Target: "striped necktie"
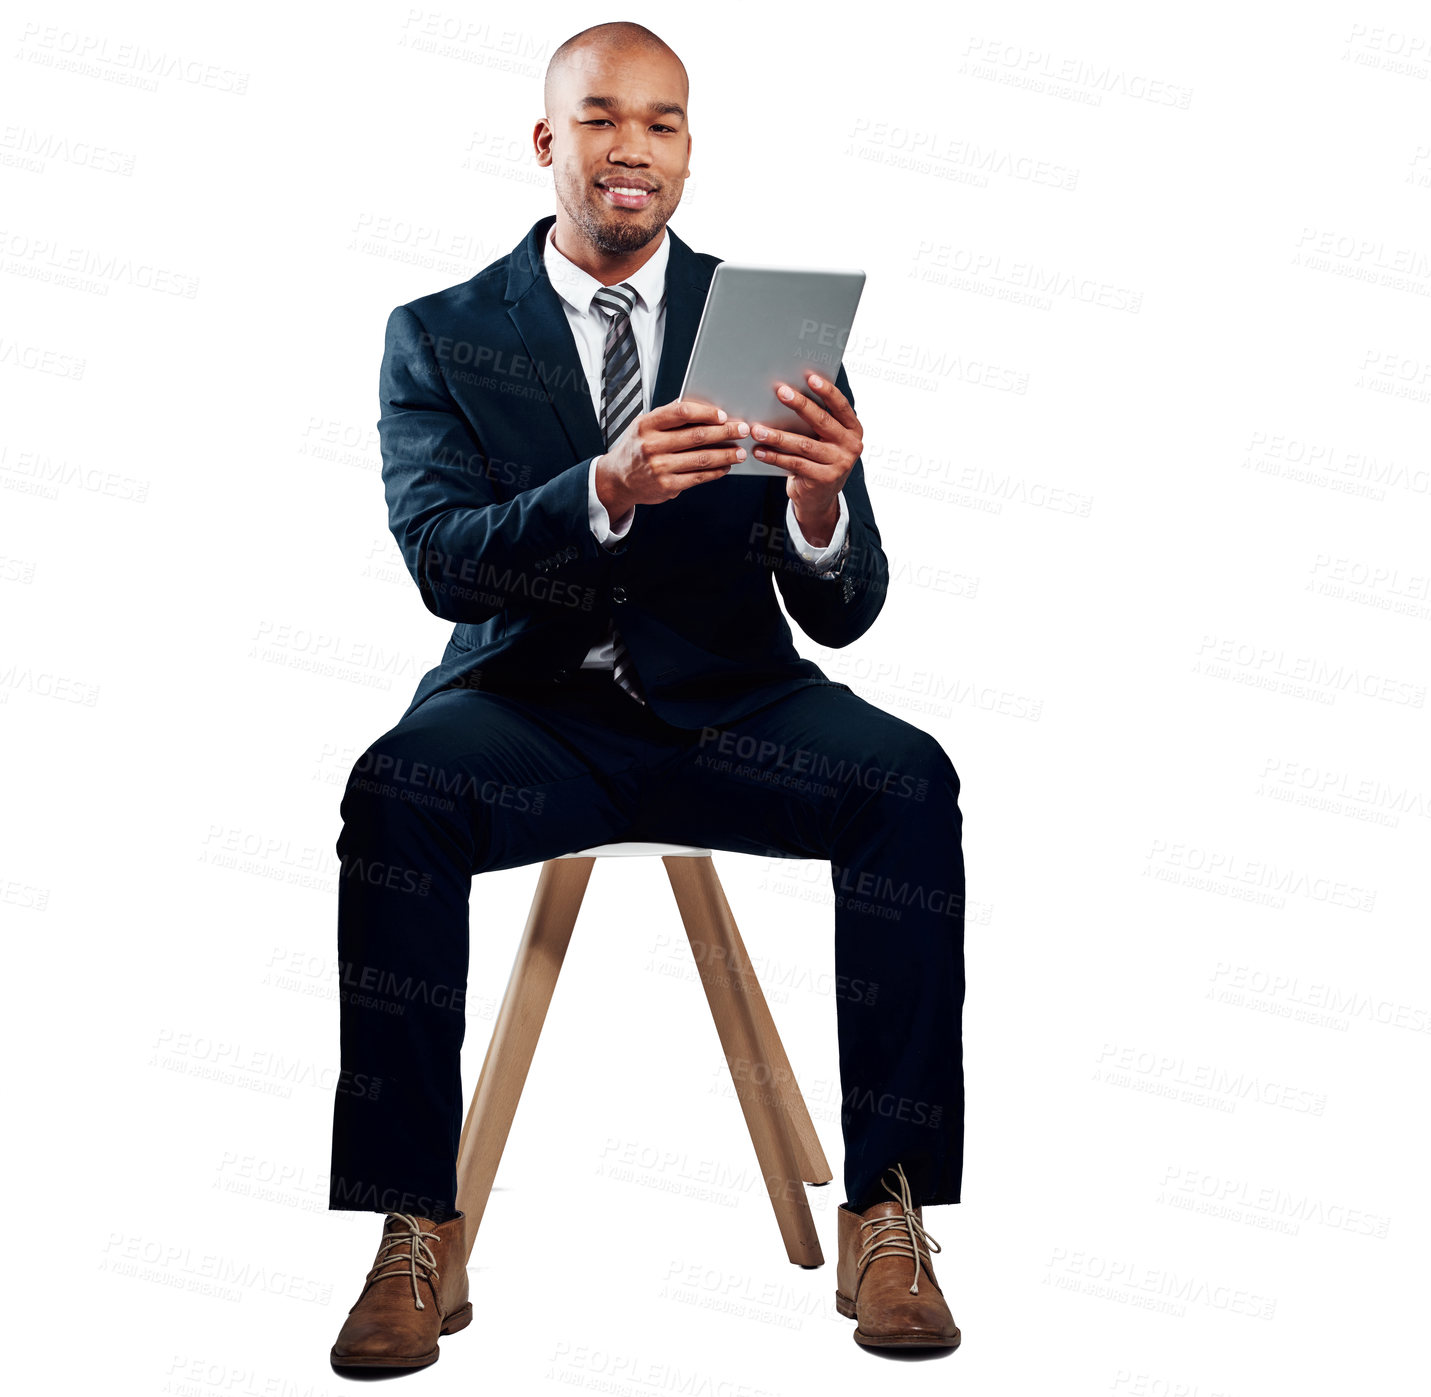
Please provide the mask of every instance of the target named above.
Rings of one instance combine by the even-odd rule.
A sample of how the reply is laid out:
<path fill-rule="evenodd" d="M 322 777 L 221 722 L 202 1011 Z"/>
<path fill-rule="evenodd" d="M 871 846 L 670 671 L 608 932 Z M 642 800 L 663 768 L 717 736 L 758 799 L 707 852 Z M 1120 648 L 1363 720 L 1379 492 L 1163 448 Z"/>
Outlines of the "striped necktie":
<path fill-rule="evenodd" d="M 602 426 L 605 444 L 609 449 L 643 410 L 641 363 L 629 317 L 636 294 L 626 282 L 616 286 L 599 288 L 592 300 L 609 318 L 604 345 L 602 404 Z M 646 703 L 629 653 L 612 621 L 610 629 L 614 655 L 613 677 L 622 688 L 641 704 Z"/>

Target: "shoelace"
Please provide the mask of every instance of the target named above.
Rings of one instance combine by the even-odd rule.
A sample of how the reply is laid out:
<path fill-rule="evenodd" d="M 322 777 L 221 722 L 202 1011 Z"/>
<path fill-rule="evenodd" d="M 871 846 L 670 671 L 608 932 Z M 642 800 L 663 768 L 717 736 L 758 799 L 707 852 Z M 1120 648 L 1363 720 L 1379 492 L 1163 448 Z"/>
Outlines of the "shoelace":
<path fill-rule="evenodd" d="M 418 1310 L 426 1309 L 418 1290 L 419 1269 L 435 1284 L 439 1276 L 434 1255 L 425 1238 L 439 1240 L 437 1232 L 423 1232 L 420 1222 L 413 1214 L 389 1213 L 386 1221 L 396 1218 L 407 1224 L 408 1231 L 395 1230 L 379 1249 L 378 1257 L 368 1278 L 371 1283 L 389 1276 L 409 1275 L 411 1281 L 415 1305 Z M 384 1265 L 397 1266 L 396 1270 L 381 1271 Z M 406 1254 L 398 1255 L 404 1247 L 408 1248 Z"/>
<path fill-rule="evenodd" d="M 943 1249 L 925 1230 L 921 1221 L 914 1213 L 911 1189 L 900 1164 L 891 1167 L 899 1180 L 899 1191 L 890 1188 L 888 1182 L 882 1179 L 882 1187 L 901 1203 L 902 1217 L 888 1216 L 863 1220 L 860 1227 L 871 1229 L 871 1238 L 857 1259 L 857 1269 L 861 1270 L 878 1255 L 905 1255 L 913 1257 L 915 1265 L 914 1279 L 908 1293 L 918 1294 L 918 1278 L 921 1267 L 921 1250 L 938 1252 Z M 889 1233 L 903 1233 L 903 1236 L 890 1236 Z"/>

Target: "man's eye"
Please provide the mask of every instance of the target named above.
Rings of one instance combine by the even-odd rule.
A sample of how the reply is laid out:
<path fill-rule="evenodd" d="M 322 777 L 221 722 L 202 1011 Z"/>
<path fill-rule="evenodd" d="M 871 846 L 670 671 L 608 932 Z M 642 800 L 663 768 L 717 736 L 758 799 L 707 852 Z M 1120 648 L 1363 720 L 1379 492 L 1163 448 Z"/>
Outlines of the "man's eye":
<path fill-rule="evenodd" d="M 584 125 L 611 124 L 609 119 L 602 118 L 600 119 L 590 119 L 579 123 Z M 675 134 L 675 129 L 665 125 L 655 125 L 652 129 L 672 134 Z"/>

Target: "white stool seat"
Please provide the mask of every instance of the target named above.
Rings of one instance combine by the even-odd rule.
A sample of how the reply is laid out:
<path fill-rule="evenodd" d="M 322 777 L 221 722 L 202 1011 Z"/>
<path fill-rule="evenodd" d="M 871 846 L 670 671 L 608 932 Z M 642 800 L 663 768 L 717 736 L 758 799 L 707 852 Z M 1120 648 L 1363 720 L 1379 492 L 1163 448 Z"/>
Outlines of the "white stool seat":
<path fill-rule="evenodd" d="M 711 849 L 685 845 L 654 842 L 626 841 L 603 844 L 557 856 L 563 858 L 620 856 L 679 856 L 706 857 L 712 854 Z"/>

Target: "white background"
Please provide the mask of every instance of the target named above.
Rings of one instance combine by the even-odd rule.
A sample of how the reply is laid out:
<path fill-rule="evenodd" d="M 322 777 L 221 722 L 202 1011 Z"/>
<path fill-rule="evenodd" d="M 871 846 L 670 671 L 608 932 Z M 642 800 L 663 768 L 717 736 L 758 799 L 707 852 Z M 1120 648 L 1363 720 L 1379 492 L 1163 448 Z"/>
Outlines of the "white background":
<path fill-rule="evenodd" d="M 396 721 L 449 631 L 423 608 L 386 526 L 375 425 L 383 324 L 391 307 L 466 278 L 514 246 L 555 203 L 529 148 L 547 57 L 572 32 L 610 17 L 650 23 L 691 72 L 692 179 L 672 225 L 692 247 L 730 259 L 869 270 L 847 368 L 866 433 L 865 469 L 893 580 L 878 624 L 844 652 L 797 641 L 834 679 L 938 735 L 961 773 L 969 876 L 965 1201 L 927 1214 L 964 1344 L 946 1363 L 880 1369 L 833 1311 L 836 1184 L 810 1193 L 828 1264 L 805 1272 L 787 1263 L 659 863 L 598 864 L 472 1263 L 475 1322 L 420 1382 L 439 1391 L 858 1392 L 873 1382 L 996 1394 L 1301 1394 L 1396 1389 L 1425 1318 L 1426 907 L 1431 483 L 1431 17 L 1413 5 L 899 7 L 488 7 L 451 5 L 7 6 L 1 59 L 0 587 L 10 1083 L 6 1279 L 35 1315 L 9 1366 L 69 1365 L 96 1390 L 213 1394 L 347 1391 L 326 1354 L 376 1249 L 378 1218 L 324 1210 L 337 1035 L 335 915 L 339 792 L 355 755 Z M 838 1177 L 840 1155 L 828 867 L 715 856 Z M 474 1084 L 536 877 L 534 866 L 476 882 L 466 1073 Z"/>

